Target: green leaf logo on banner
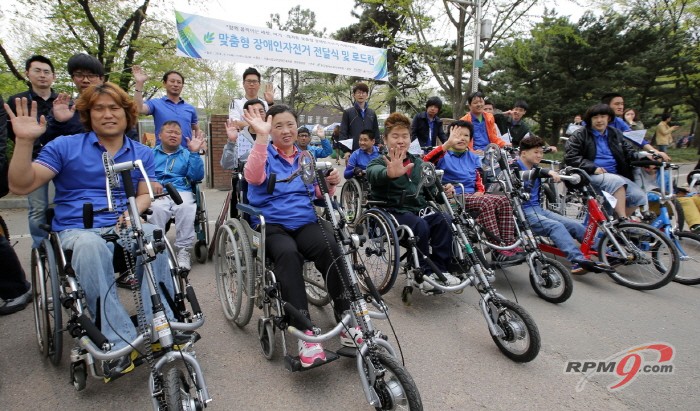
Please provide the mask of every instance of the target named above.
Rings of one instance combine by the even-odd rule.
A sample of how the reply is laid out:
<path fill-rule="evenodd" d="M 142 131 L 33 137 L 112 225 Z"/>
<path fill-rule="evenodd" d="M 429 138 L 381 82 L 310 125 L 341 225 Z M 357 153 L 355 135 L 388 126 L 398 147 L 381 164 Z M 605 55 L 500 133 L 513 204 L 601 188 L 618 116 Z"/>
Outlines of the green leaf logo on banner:
<path fill-rule="evenodd" d="M 203 38 L 204 42 L 209 44 L 213 42 L 214 38 L 214 33 L 210 32 L 207 32 L 204 36 Z"/>

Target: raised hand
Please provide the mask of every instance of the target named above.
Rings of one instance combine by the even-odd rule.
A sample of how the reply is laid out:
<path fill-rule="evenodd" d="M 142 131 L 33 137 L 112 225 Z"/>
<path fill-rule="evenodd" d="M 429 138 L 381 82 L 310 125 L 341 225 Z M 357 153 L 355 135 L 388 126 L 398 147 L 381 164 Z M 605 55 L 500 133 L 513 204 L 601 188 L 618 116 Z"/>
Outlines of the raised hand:
<path fill-rule="evenodd" d="M 136 65 L 135 64 L 132 68 L 132 73 L 134 77 L 135 83 L 138 84 L 142 85 L 148 80 L 148 76 L 145 72 L 140 66 Z"/>
<path fill-rule="evenodd" d="M 32 100 L 31 109 L 28 108 L 28 99 L 26 97 L 19 99 L 18 97 L 15 102 L 17 113 L 13 113 L 8 104 L 4 104 L 4 109 L 8 114 L 16 139 L 34 141 L 46 131 L 46 120 L 43 114 L 37 122 L 37 102 Z"/>
<path fill-rule="evenodd" d="M 384 155 L 384 160 L 387 166 L 387 176 L 390 178 L 397 178 L 404 174 L 409 173 L 413 169 L 414 165 L 412 162 L 405 166 L 404 167 L 403 162 L 404 158 L 407 152 L 407 148 L 393 148 L 389 150 L 390 158 Z"/>
<path fill-rule="evenodd" d="M 187 138 L 187 146 L 190 152 L 199 152 L 205 145 L 206 140 L 203 130 L 197 130 L 194 135 L 191 139 Z"/>
<path fill-rule="evenodd" d="M 274 91 L 273 84 L 268 82 L 265 87 L 264 96 L 265 101 L 269 104 L 274 103 Z"/>
<path fill-rule="evenodd" d="M 70 108 L 70 103 L 71 99 L 69 95 L 65 93 L 60 93 L 54 101 L 53 104 L 53 116 L 57 121 L 62 122 L 66 122 L 70 120 L 74 115 L 75 111 L 75 104 Z"/>
<path fill-rule="evenodd" d="M 236 121 L 231 119 L 228 119 L 225 125 L 228 139 L 229 142 L 234 143 L 237 141 L 238 136 L 239 132 L 239 128 Z"/>
<path fill-rule="evenodd" d="M 249 127 L 253 129 L 256 135 L 256 141 L 264 141 L 258 139 L 264 138 L 265 144 L 272 128 L 272 119 L 271 115 L 265 122 L 265 118 L 252 106 L 249 106 L 243 113 L 244 120 L 248 123 Z"/>

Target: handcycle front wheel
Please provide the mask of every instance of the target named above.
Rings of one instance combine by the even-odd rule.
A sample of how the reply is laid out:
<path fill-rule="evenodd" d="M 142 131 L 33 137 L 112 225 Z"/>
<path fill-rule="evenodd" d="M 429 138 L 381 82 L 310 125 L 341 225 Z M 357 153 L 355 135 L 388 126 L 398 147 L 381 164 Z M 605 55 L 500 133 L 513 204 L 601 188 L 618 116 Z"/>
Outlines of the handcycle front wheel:
<path fill-rule="evenodd" d="M 492 335 L 493 340 L 504 355 L 514 361 L 522 363 L 532 361 L 539 353 L 541 342 L 538 329 L 534 321 L 527 311 L 519 305 L 506 299 L 490 300 L 488 304 L 492 320 L 506 333 L 503 337 Z"/>
<path fill-rule="evenodd" d="M 535 259 L 534 264 L 536 272 L 530 274 L 530 281 L 531 285 L 538 296 L 548 302 L 557 304 L 568 300 L 573 291 L 573 282 L 569 271 L 559 262 L 550 258 L 544 257 Z M 544 282 L 542 285 L 538 283 L 536 276 L 541 277 Z"/>
<path fill-rule="evenodd" d="M 195 384 L 189 381 L 185 374 L 181 369 L 173 367 L 168 370 L 163 381 L 164 385 L 164 389 L 165 401 L 167 405 L 167 409 L 176 411 L 195 410 L 202 408 L 196 396 L 192 391 Z"/>
<path fill-rule="evenodd" d="M 365 356 L 363 370 L 369 381 L 374 381 L 373 387 L 377 393 L 380 399 L 381 405 L 374 409 L 379 410 L 423 410 L 422 401 L 418 389 L 413 379 L 406 369 L 396 359 L 385 352 L 380 350 L 374 354 L 374 359 L 373 366 L 380 367 L 384 370 L 383 376 L 375 379 L 370 373 L 367 362 L 373 360 Z"/>
<path fill-rule="evenodd" d="M 616 282 L 632 289 L 645 290 L 657 289 L 669 283 L 679 271 L 679 254 L 672 242 L 664 233 L 653 227 L 644 224 L 632 222 L 624 222 L 611 229 L 616 240 L 628 255 L 628 259 L 624 261 L 608 235 L 602 238 L 599 245 L 599 257 L 602 262 L 614 267 L 615 271 L 607 274 Z"/>
<path fill-rule="evenodd" d="M 695 285 L 700 284 L 700 270 L 698 265 L 700 264 L 700 235 L 687 232 L 679 232 L 674 234 L 674 241 L 679 252 L 680 264 L 678 272 L 673 280 L 681 284 L 688 285 Z"/>

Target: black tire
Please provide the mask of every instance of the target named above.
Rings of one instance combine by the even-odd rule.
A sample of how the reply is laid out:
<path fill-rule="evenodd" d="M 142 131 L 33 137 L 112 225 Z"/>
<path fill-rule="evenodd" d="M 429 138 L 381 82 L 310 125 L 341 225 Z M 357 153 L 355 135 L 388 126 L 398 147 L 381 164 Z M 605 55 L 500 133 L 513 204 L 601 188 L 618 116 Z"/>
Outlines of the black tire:
<path fill-rule="evenodd" d="M 76 391 L 82 391 L 86 386 L 87 374 L 87 370 L 85 360 L 80 361 L 75 363 L 71 363 L 70 374 L 72 383 Z"/>
<path fill-rule="evenodd" d="M 676 248 L 668 237 L 661 231 L 645 224 L 630 222 L 624 222 L 613 228 L 613 234 L 616 239 L 629 255 L 630 259 L 626 261 L 622 261 L 614 255 L 617 251 L 613 249 L 611 238 L 606 235 L 601 239 L 598 252 L 601 261 L 614 267 L 615 271 L 607 274 L 616 282 L 632 289 L 645 290 L 657 289 L 669 283 L 677 275 L 679 268 L 679 255 Z M 609 255 L 606 251 L 610 251 Z"/>
<path fill-rule="evenodd" d="M 179 411 L 201 409 L 198 405 L 199 402 L 194 395 L 190 392 L 194 384 L 190 384 L 184 372 L 177 368 L 170 368 L 165 375 L 164 384 L 164 390 L 165 400 L 168 411 Z"/>
<path fill-rule="evenodd" d="M 416 411 L 423 410 L 422 401 L 417 387 L 413 379 L 406 369 L 393 357 L 383 351 L 379 351 L 374 355 L 376 361 L 385 371 L 383 376 L 375 380 L 373 387 L 379 396 L 382 405 L 374 408 L 377 410 L 407 410 Z M 365 365 L 364 371 L 369 381 L 373 381 L 373 376 L 368 375 L 368 369 Z M 368 357 L 364 361 L 372 361 Z"/>
<path fill-rule="evenodd" d="M 31 260 L 31 280 L 33 291 L 33 309 L 36 335 L 37 339 L 38 347 L 42 357 L 47 357 L 49 350 L 49 330 L 47 313 L 45 309 L 48 297 L 46 292 L 44 279 L 46 275 L 45 273 L 48 269 L 45 254 L 42 247 L 32 249 Z"/>
<path fill-rule="evenodd" d="M 345 212 L 347 224 L 354 224 L 362 212 L 362 191 L 361 186 L 355 178 L 350 179 L 345 181 L 342 187 L 340 195 L 340 205 Z"/>
<path fill-rule="evenodd" d="M 271 360 L 273 359 L 275 352 L 275 344 L 276 346 L 274 328 L 272 323 L 268 321 L 264 321 L 261 317 L 258 321 L 258 330 L 259 340 L 262 352 L 266 359 Z"/>
<path fill-rule="evenodd" d="M 492 338 L 502 353 L 513 361 L 522 363 L 531 361 L 536 358 L 539 352 L 541 343 L 538 329 L 534 321 L 524 308 L 509 300 L 504 299 L 502 300 L 491 300 L 488 305 L 492 320 L 505 332 L 505 336 L 501 338 L 492 334 Z M 521 347 L 515 347 L 517 343 Z"/>
<path fill-rule="evenodd" d="M 364 266 L 368 277 L 382 295 L 388 292 L 395 283 L 399 268 L 399 242 L 395 227 L 387 213 L 373 208 L 362 214 L 355 224 L 354 233 L 366 237 L 365 242 L 353 256 L 353 263 Z M 365 283 L 364 277 L 360 276 L 359 282 L 361 287 L 366 291 L 369 289 Z"/>
<path fill-rule="evenodd" d="M 568 300 L 572 294 L 573 290 L 573 283 L 570 272 L 559 262 L 550 258 L 543 257 L 540 262 L 540 258 L 536 258 L 534 262 L 537 273 L 530 273 L 530 282 L 534 290 L 538 296 L 548 302 L 557 304 Z M 541 276 L 545 282 L 543 285 L 539 286 L 534 276 Z"/>
<path fill-rule="evenodd" d="M 322 275 L 317 270 L 312 262 L 305 262 L 303 267 L 304 273 L 304 280 L 308 302 L 315 306 L 320 307 L 327 305 L 330 301 L 330 297 L 325 287 L 325 283 Z"/>
<path fill-rule="evenodd" d="M 196 243 L 194 248 L 194 252 L 196 259 L 200 264 L 204 264 L 207 262 L 208 256 L 208 248 L 206 244 L 202 241 L 201 240 Z"/>
<path fill-rule="evenodd" d="M 675 233 L 675 243 L 678 249 L 680 260 L 680 266 L 678 272 L 673 280 L 684 285 L 695 285 L 700 284 L 700 235 L 687 232 Z"/>

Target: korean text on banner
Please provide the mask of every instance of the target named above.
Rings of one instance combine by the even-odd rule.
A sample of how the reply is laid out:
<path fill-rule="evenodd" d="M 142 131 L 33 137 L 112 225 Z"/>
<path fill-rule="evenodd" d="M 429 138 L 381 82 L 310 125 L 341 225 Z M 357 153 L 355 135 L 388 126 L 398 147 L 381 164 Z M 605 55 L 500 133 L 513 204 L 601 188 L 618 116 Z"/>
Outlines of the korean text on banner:
<path fill-rule="evenodd" d="M 386 81 L 388 76 L 387 67 L 387 53 L 385 49 L 371 47 L 328 39 L 231 22 L 175 11 L 178 35 L 177 42 L 177 55 L 186 57 L 237 62 L 259 65 L 347 75 Z"/>

